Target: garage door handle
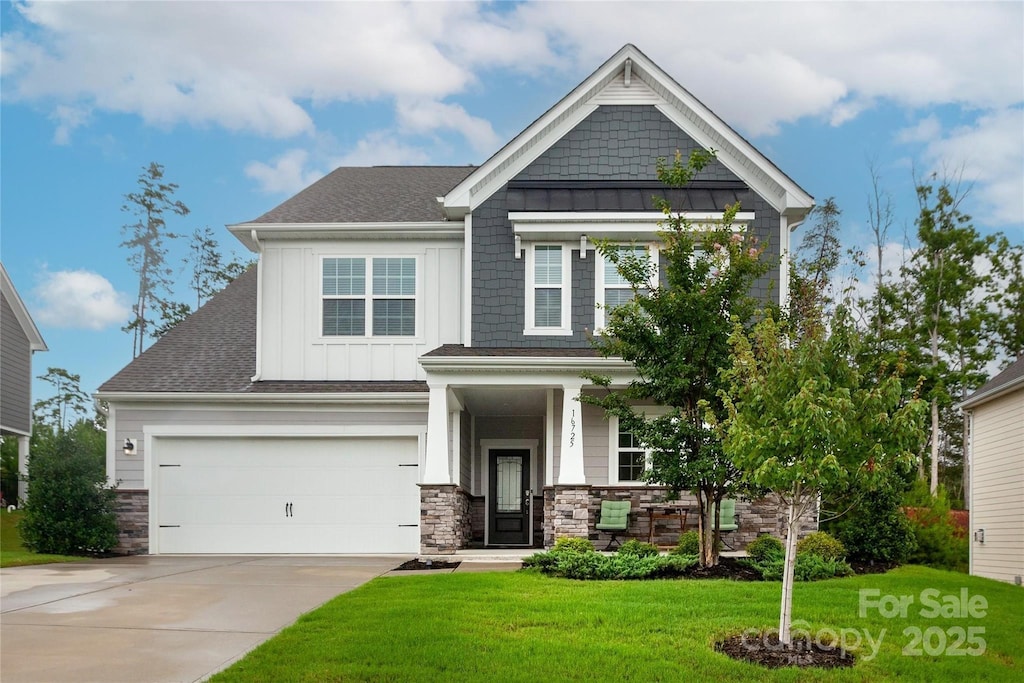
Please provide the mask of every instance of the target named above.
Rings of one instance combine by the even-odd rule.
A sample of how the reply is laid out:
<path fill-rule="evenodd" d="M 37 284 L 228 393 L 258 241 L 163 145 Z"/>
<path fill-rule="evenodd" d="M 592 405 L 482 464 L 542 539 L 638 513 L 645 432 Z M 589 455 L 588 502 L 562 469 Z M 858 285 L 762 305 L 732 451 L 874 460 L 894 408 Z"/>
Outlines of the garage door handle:
<path fill-rule="evenodd" d="M 397 526 L 402 527 L 418 527 L 418 524 L 400 524 Z"/>
<path fill-rule="evenodd" d="M 292 507 L 292 503 L 286 503 L 285 506 L 285 513 L 286 517 L 292 517 L 293 515 Z"/>

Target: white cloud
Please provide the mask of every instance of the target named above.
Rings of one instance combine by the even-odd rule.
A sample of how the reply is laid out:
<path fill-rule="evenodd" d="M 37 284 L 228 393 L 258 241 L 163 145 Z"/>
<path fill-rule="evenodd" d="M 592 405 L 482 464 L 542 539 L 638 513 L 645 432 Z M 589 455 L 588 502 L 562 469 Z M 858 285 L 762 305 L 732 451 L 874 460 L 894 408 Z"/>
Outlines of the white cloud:
<path fill-rule="evenodd" d="M 930 142 L 936 139 L 941 132 L 941 123 L 936 115 L 931 114 L 914 125 L 903 129 L 897 132 L 895 141 L 903 143 L 924 142 Z"/>
<path fill-rule="evenodd" d="M 410 165 L 425 164 L 429 162 L 429 156 L 424 149 L 402 143 L 394 132 L 386 131 L 373 131 L 358 141 L 354 148 L 342 155 L 332 159 L 332 166 Z"/>
<path fill-rule="evenodd" d="M 102 330 L 112 325 L 126 322 L 130 314 L 130 307 L 125 303 L 126 297 L 115 290 L 111 283 L 100 274 L 84 270 L 45 272 L 40 283 L 33 291 L 39 305 L 34 314 L 40 322 L 60 328 Z"/>
<path fill-rule="evenodd" d="M 292 149 L 279 156 L 276 160 L 269 164 L 257 161 L 253 161 L 247 164 L 244 171 L 247 176 L 257 181 L 262 191 L 269 193 L 281 193 L 292 194 L 308 186 L 324 175 L 324 171 L 306 168 L 310 156 L 307 151 L 300 149 Z"/>
<path fill-rule="evenodd" d="M 87 108 L 67 105 L 58 105 L 50 116 L 51 120 L 58 121 L 53 137 L 54 144 L 61 145 L 66 145 L 70 143 L 71 134 L 75 129 L 84 125 L 89 121 L 90 113 Z"/>
<path fill-rule="evenodd" d="M 973 182 L 972 195 L 985 213 L 977 217 L 995 225 L 1024 224 L 1024 108 L 1013 107 L 982 114 L 972 125 L 958 127 L 930 140 L 923 154 L 930 170 L 940 172 L 944 169 L 962 169 L 964 180 Z"/>
<path fill-rule="evenodd" d="M 488 121 L 469 115 L 462 106 L 434 101 L 400 101 L 397 106 L 397 116 L 399 124 L 406 131 L 416 133 L 428 133 L 432 131 L 449 129 L 461 133 L 477 152 L 489 154 L 497 150 L 500 140 Z"/>
<path fill-rule="evenodd" d="M 135 113 L 154 125 L 209 124 L 283 138 L 315 130 L 309 104 L 373 100 L 440 102 L 475 87 L 487 70 L 502 69 L 541 77 L 549 71 L 582 76 L 626 42 L 634 42 L 724 118 L 750 134 L 770 133 L 804 116 L 820 116 L 838 125 L 884 99 L 912 108 L 951 103 L 983 108 L 1007 107 L 1023 100 L 1024 80 L 1024 7 L 1019 3 L 648 3 L 529 3 L 513 6 L 467 3 L 28 3 L 15 5 L 22 20 L 2 38 L 6 98 Z M 485 124 L 466 113 L 472 142 L 479 146 L 488 135 Z"/>

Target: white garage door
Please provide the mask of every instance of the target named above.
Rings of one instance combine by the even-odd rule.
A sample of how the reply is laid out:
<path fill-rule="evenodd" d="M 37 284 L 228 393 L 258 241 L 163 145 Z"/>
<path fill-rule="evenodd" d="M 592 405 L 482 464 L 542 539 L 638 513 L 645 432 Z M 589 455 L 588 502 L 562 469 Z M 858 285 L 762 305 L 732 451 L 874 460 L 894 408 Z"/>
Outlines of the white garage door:
<path fill-rule="evenodd" d="M 194 438 L 162 437 L 154 440 L 156 470 L 157 553 L 416 553 L 419 546 L 419 504 L 417 441 L 411 438 Z"/>

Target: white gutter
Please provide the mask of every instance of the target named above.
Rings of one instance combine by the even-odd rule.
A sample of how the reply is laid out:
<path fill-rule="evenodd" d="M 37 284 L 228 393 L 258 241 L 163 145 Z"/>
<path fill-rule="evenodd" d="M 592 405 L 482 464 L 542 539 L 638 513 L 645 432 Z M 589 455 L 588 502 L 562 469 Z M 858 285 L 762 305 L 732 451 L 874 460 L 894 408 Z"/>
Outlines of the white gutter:
<path fill-rule="evenodd" d="M 529 370 L 541 372 L 569 372 L 589 370 L 595 371 L 618 370 L 628 371 L 633 369 L 633 365 L 618 358 L 588 357 L 533 357 L 511 356 L 421 356 L 418 361 L 424 369 L 435 372 L 456 372 L 470 370 Z"/>
<path fill-rule="evenodd" d="M 317 238 L 348 239 L 462 239 L 464 226 L 461 221 L 431 221 L 429 222 L 365 222 L 335 223 L 244 223 L 227 225 L 227 229 L 251 250 L 255 251 L 255 245 L 252 240 L 258 237 L 262 239 L 300 239 L 314 234 Z"/>
<path fill-rule="evenodd" d="M 203 402 L 246 403 L 322 403 L 339 404 L 358 403 L 399 404 L 428 404 L 429 391 L 417 392 L 305 392 L 301 393 L 287 392 L 247 393 L 219 392 L 105 392 L 94 394 L 97 398 L 111 402 L 176 402 L 187 401 L 192 403 Z"/>
<path fill-rule="evenodd" d="M 989 390 L 982 394 L 973 396 L 965 401 L 959 404 L 959 407 L 964 410 L 970 409 L 989 401 L 1017 388 L 1024 383 L 1024 375 L 1002 385 Z"/>

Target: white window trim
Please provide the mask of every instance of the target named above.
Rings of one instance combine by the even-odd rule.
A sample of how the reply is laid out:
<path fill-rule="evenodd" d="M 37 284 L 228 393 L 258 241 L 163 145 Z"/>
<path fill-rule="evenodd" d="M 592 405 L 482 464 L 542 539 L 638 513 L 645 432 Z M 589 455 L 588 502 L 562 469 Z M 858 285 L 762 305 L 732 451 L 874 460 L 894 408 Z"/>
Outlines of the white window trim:
<path fill-rule="evenodd" d="M 573 291 L 572 282 L 571 254 L 573 245 L 569 243 L 553 242 L 537 242 L 528 244 L 525 249 L 526 253 L 525 266 L 526 270 L 525 303 L 525 321 L 524 335 L 568 336 L 573 334 L 571 324 Z M 561 325 L 557 327 L 538 327 L 534 324 L 535 318 L 535 251 L 536 246 L 561 246 L 562 268 L 562 282 L 560 286 L 562 292 L 561 303 Z M 544 285 L 545 288 L 550 288 L 550 285 Z"/>
<path fill-rule="evenodd" d="M 595 252 L 597 256 L 595 266 L 596 275 L 595 290 L 595 321 L 594 328 L 596 334 L 602 332 L 606 323 L 605 294 L 606 285 L 604 273 L 605 259 L 599 252 Z M 649 243 L 643 244 L 637 243 L 636 246 L 643 246 L 647 248 L 649 258 L 657 267 L 653 272 L 648 285 L 648 289 L 653 289 L 657 286 L 660 279 L 660 267 L 659 246 L 655 243 Z M 619 246 L 631 246 L 626 243 Z"/>
<path fill-rule="evenodd" d="M 390 343 L 422 340 L 424 326 L 423 317 L 423 275 L 420 255 L 408 254 L 324 254 L 319 256 L 319 265 L 316 285 L 319 302 L 316 337 L 321 343 L 335 343 L 342 344 L 366 342 Z M 372 335 L 373 314 L 372 273 L 373 259 L 414 259 L 416 273 L 415 278 L 416 296 L 377 296 L 381 298 L 415 300 L 415 327 L 413 335 Z M 326 260 L 339 258 L 354 259 L 363 259 L 366 265 L 365 276 L 365 290 L 362 296 L 323 295 L 324 264 Z M 329 299 L 360 299 L 365 300 L 364 335 L 323 335 L 324 302 Z"/>
<path fill-rule="evenodd" d="M 609 431 L 608 476 L 608 485 L 625 485 L 646 487 L 656 485 L 646 481 L 620 480 L 618 475 L 619 455 L 618 441 L 619 429 L 619 420 L 617 416 L 613 415 L 608 418 Z M 659 416 L 668 412 L 669 408 L 662 406 L 645 406 L 640 408 L 646 416 L 651 417 Z M 652 449 L 645 448 L 645 470 L 649 470 L 652 466 Z"/>

